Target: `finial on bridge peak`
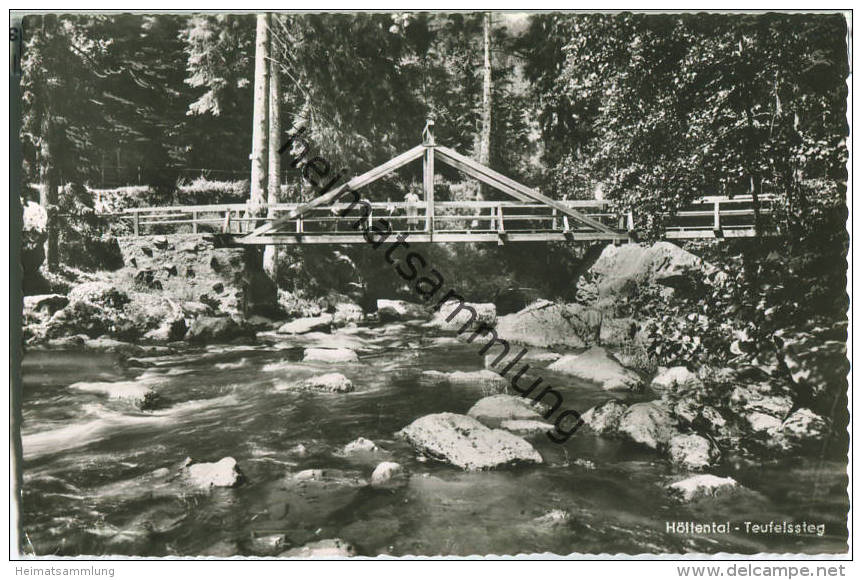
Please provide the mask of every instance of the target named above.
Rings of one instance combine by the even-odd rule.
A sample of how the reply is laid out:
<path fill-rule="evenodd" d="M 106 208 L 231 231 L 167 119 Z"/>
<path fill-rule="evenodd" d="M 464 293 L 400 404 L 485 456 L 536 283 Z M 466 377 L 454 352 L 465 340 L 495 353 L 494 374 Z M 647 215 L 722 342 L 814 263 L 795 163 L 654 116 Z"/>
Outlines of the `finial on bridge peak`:
<path fill-rule="evenodd" d="M 422 132 L 423 142 L 424 146 L 435 146 L 434 133 L 434 117 L 430 117 L 426 119 L 426 123 L 424 128 Z"/>

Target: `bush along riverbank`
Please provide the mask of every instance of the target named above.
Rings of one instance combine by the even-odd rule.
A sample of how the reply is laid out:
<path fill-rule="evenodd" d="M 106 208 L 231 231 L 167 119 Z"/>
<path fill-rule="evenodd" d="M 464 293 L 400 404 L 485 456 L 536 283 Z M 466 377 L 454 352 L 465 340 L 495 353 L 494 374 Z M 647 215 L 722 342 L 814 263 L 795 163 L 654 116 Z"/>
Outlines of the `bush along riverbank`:
<path fill-rule="evenodd" d="M 594 408 L 578 410 L 585 426 L 578 435 L 617 438 L 652 450 L 681 469 L 700 471 L 742 458 L 775 458 L 795 453 L 837 452 L 846 444 L 846 322 L 817 319 L 805 325 L 776 325 L 769 331 L 741 314 L 748 299 L 739 295 L 741 275 L 730 261 L 719 267 L 669 242 L 604 247 L 577 283 L 573 300 L 553 302 L 541 299 L 516 312 L 497 317 L 495 304 L 466 303 L 479 314 L 475 321 L 495 330 L 498 341 L 485 349 L 489 335 L 471 339 L 472 347 L 486 355 L 486 371 L 427 374 L 427 380 L 483 383 L 488 394 L 508 393 L 526 401 L 541 399 L 528 411 L 507 408 L 517 403 L 497 401 L 507 409 L 491 417 L 491 425 L 517 432 L 548 432 L 551 427 L 541 406 L 555 403 L 540 389 L 524 394 L 500 350 L 504 341 L 513 354 L 522 346 L 533 376 L 544 367 L 554 375 L 599 384 L 609 396 Z M 447 304 L 434 313 L 426 305 L 391 299 L 378 300 L 376 312 L 366 312 L 346 294 L 312 300 L 278 290 L 263 284 L 240 250 L 215 250 L 210 244 L 192 237 L 141 238 L 123 243 L 125 267 L 74 286 L 66 293 L 35 295 L 24 298 L 25 341 L 29 348 L 68 348 L 112 351 L 131 356 L 214 342 L 251 343 L 259 332 L 298 336 L 310 333 L 326 333 L 338 327 L 428 319 L 427 325 L 457 333 L 469 319 L 469 311 Z M 437 418 L 404 434 L 431 455 L 428 433 L 444 434 L 461 419 Z M 329 349 L 309 349 L 308 357 L 356 356 Z M 764 317 L 776 316 L 776 310 L 760 305 Z M 454 464 L 487 465 L 481 461 L 458 460 Z M 470 334 L 461 332 L 458 338 L 466 342 Z"/>

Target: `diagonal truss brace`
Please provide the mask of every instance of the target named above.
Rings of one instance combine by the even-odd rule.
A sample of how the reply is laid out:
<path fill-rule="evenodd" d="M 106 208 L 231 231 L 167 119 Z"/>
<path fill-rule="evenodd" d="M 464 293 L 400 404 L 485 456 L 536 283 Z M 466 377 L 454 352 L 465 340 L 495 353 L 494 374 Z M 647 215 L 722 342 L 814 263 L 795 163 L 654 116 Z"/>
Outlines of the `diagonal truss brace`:
<path fill-rule="evenodd" d="M 617 231 L 570 208 L 561 202 L 554 200 L 487 167 L 444 146 L 436 146 L 437 154 L 440 160 L 503 192 L 508 194 L 522 201 L 537 202 L 547 205 L 569 216 L 576 221 L 607 234 L 617 234 Z"/>
<path fill-rule="evenodd" d="M 295 208 L 287 215 L 257 228 L 248 234 L 245 238 L 253 238 L 272 231 L 304 214 L 311 209 L 329 203 L 348 191 L 355 190 L 370 184 L 401 167 L 423 156 L 425 150 L 425 146 L 419 145 L 403 153 L 383 164 L 372 169 L 365 173 L 355 177 L 345 184 L 310 201 Z"/>

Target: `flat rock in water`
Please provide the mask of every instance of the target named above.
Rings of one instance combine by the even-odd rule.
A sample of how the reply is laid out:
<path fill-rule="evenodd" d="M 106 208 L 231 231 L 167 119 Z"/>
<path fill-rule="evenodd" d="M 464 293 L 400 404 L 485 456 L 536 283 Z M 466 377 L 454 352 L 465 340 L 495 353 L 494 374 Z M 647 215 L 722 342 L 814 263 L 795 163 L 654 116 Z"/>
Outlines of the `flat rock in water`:
<path fill-rule="evenodd" d="M 89 350 L 104 352 L 111 352 L 131 356 L 140 356 L 146 353 L 146 349 L 138 345 L 113 339 L 106 337 L 99 337 L 94 339 L 86 339 L 83 346 Z"/>
<path fill-rule="evenodd" d="M 356 556 L 355 548 L 347 542 L 341 539 L 326 539 L 307 544 L 301 547 L 292 549 L 279 554 L 279 557 L 290 558 L 344 558 Z"/>
<path fill-rule="evenodd" d="M 722 478 L 711 474 L 704 474 L 693 476 L 688 478 L 674 483 L 667 487 L 671 492 L 680 496 L 683 501 L 691 501 L 698 498 L 715 496 L 725 492 L 731 491 L 737 488 L 738 484 L 733 478 L 729 477 Z"/>
<path fill-rule="evenodd" d="M 327 373 L 327 374 L 316 376 L 299 383 L 299 388 L 306 390 L 311 390 L 332 393 L 343 393 L 352 392 L 354 389 L 352 382 L 343 375 L 339 373 Z"/>
<path fill-rule="evenodd" d="M 666 446 L 675 433 L 674 429 L 675 424 L 670 414 L 664 408 L 652 403 L 637 403 L 630 406 L 621 416 L 618 428 L 618 432 L 626 438 L 636 443 L 655 449 Z"/>
<path fill-rule="evenodd" d="M 525 353 L 518 361 L 522 364 L 528 364 L 532 367 L 545 366 L 557 360 L 564 355 L 549 351 L 531 351 Z M 494 349 L 494 351 L 484 357 L 484 367 L 497 373 L 501 373 L 509 363 L 509 357 L 499 358 L 507 353 L 496 352 L 500 349 Z"/>
<path fill-rule="evenodd" d="M 504 389 L 510 382 L 496 373 L 486 369 L 475 371 L 454 371 L 448 373 L 440 371 L 423 371 L 421 377 L 423 379 L 433 383 L 447 383 L 462 386 L 474 386 L 489 387 L 497 389 Z"/>
<path fill-rule="evenodd" d="M 242 474 L 238 469 L 236 460 L 231 457 L 226 457 L 215 463 L 202 463 L 192 464 L 187 467 L 187 481 L 191 484 L 199 488 L 222 487 L 236 487 L 242 481 Z"/>
<path fill-rule="evenodd" d="M 360 437 L 349 443 L 343 448 L 342 453 L 346 455 L 357 453 L 373 453 L 379 451 L 380 449 L 374 442 L 363 437 Z"/>
<path fill-rule="evenodd" d="M 122 381 L 118 382 L 83 382 L 75 383 L 69 386 L 70 389 L 86 392 L 98 393 L 107 395 L 113 399 L 127 400 L 136 403 L 142 402 L 148 394 L 153 392 L 151 383 L 146 381 Z"/>
<path fill-rule="evenodd" d="M 537 435 L 535 434 L 546 433 L 554 428 L 554 424 L 539 420 L 517 419 L 508 419 L 500 422 L 500 428 L 519 435 L 526 436 Z"/>
<path fill-rule="evenodd" d="M 344 362 L 349 363 L 354 362 L 358 362 L 358 356 L 355 351 L 347 348 L 308 348 L 304 350 L 303 362 L 322 362 L 335 363 Z"/>
<path fill-rule="evenodd" d="M 548 366 L 548 369 L 599 384 L 605 390 L 621 391 L 638 390 L 641 385 L 641 379 L 637 373 L 624 367 L 606 351 L 600 347 L 593 347 L 578 355 L 567 355 Z"/>
<path fill-rule="evenodd" d="M 502 429 L 490 429 L 472 417 L 451 413 L 436 413 L 416 420 L 396 434 L 410 443 L 421 453 L 430 457 L 448 462 L 465 470 L 482 470 L 522 463 L 543 463 L 542 457 L 526 440 Z"/>
<path fill-rule="evenodd" d="M 497 422 L 505 420 L 533 420 L 538 421 L 544 418 L 531 400 L 518 396 L 499 394 L 482 398 L 469 409 L 468 415 L 483 422 Z"/>
<path fill-rule="evenodd" d="M 332 315 L 328 314 L 324 314 L 320 316 L 301 318 L 288 322 L 278 328 L 277 333 L 282 334 L 303 334 L 316 331 L 324 332 L 329 331 L 333 321 Z"/>
<path fill-rule="evenodd" d="M 332 315 L 332 324 L 336 327 L 344 327 L 350 325 L 354 325 L 362 321 L 364 317 L 364 311 L 359 305 L 351 302 L 340 302 L 335 305 L 334 313 Z"/>

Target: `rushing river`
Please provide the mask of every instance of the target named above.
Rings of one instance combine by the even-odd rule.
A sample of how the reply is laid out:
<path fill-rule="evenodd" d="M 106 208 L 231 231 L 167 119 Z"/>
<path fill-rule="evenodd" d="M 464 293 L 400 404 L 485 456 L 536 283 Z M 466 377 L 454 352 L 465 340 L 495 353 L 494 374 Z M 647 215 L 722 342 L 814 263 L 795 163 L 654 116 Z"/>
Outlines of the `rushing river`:
<path fill-rule="evenodd" d="M 409 446 L 393 434 L 422 415 L 445 411 L 464 413 L 483 395 L 480 387 L 433 383 L 422 380 L 421 371 L 478 370 L 484 362 L 473 347 L 421 326 L 388 325 L 292 338 L 264 336 L 253 346 L 218 345 L 129 360 L 114 355 L 64 351 L 31 351 L 23 359 L 23 500 L 21 523 L 27 553 L 62 555 L 219 556 L 255 555 L 255 538 L 283 533 L 287 547 L 327 538 L 341 538 L 355 545 L 359 555 L 453 555 L 534 553 L 799 552 L 808 553 L 847 552 L 846 464 L 839 460 L 797 458 L 774 464 L 728 461 L 715 473 L 732 476 L 751 493 L 682 504 L 668 496 L 664 486 L 685 476 L 652 453 L 579 432 L 564 445 L 553 444 L 544 434 L 530 438 L 546 462 L 537 466 L 468 473 L 441 463 L 420 461 Z M 214 461 L 233 456 L 247 479 L 241 487 L 194 493 L 153 487 L 151 474 L 160 469 L 176 470 L 183 460 Z M 342 486 L 309 495 L 285 485 L 286 476 L 308 468 L 331 468 L 368 479 L 377 462 L 385 459 L 400 462 L 412 474 L 406 487 L 376 490 L 362 485 Z M 730 522 L 732 526 L 773 521 L 824 522 L 826 534 L 795 536 L 744 533 L 687 535 L 667 533 L 667 521 Z M 154 385 L 165 405 L 146 413 L 125 402 L 67 387 L 80 382 L 144 381 Z M 355 393 L 333 394 L 279 390 L 276 386 L 334 370 L 347 376 L 356 387 Z M 598 388 L 544 371 L 542 375 L 564 394 L 566 408 L 585 410 L 609 396 Z M 359 364 L 300 363 L 303 346 L 351 347 L 361 355 Z M 359 436 L 374 440 L 386 453 L 345 456 L 339 450 Z M 553 510 L 568 511 L 569 519 L 555 524 L 541 518 Z"/>

